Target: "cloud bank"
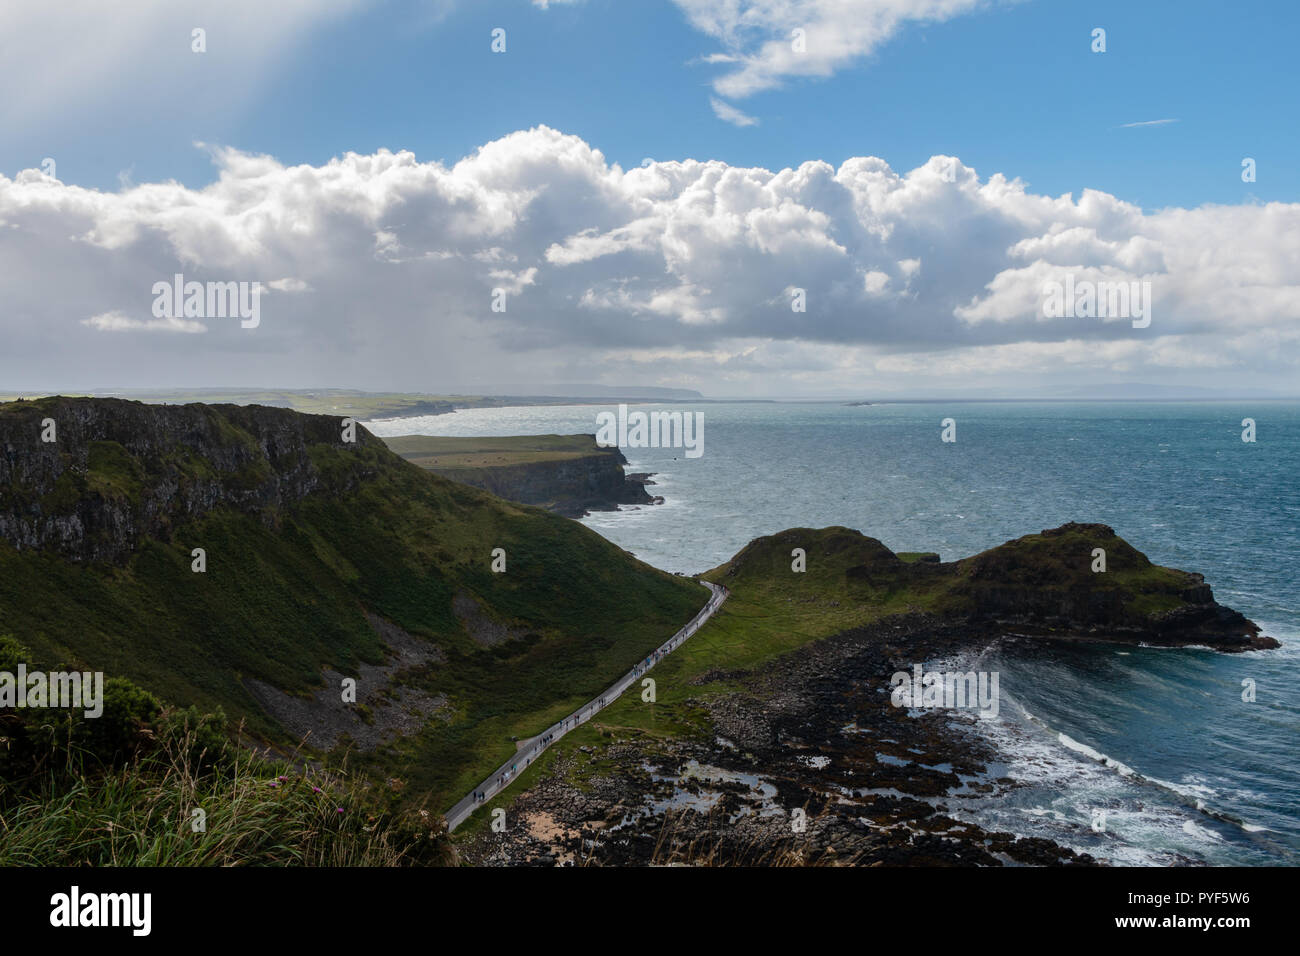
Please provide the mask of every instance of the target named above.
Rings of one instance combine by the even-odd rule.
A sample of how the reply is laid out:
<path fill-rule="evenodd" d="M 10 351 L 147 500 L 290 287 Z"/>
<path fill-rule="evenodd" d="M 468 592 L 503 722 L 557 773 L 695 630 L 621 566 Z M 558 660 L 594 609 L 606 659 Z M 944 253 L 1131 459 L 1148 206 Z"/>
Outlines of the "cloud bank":
<path fill-rule="evenodd" d="M 198 190 L 172 182 L 134 185 L 111 194 L 64 184 L 33 168 L 0 182 L 0 294 L 4 296 L 0 387 L 283 384 L 435 390 L 517 378 L 683 384 L 714 392 L 795 393 L 856 386 L 963 385 L 1072 370 L 1078 377 L 1218 371 L 1244 383 L 1294 379 L 1300 329 L 1300 204 L 1216 206 L 1148 212 L 1100 191 L 1049 198 L 1000 173 L 983 178 L 952 156 L 903 173 L 874 156 L 773 171 L 685 159 L 623 170 L 579 138 L 540 126 L 495 140 L 452 166 L 420 161 L 410 153 L 347 154 L 321 166 L 284 166 L 272 158 L 215 147 L 216 181 Z M 261 325 L 243 330 L 237 319 L 153 315 L 151 287 L 180 273 L 196 282 L 262 282 Z M 1144 330 L 1114 319 L 1045 317 L 1044 285 L 1068 274 L 1080 282 L 1150 282 L 1152 323 Z"/>

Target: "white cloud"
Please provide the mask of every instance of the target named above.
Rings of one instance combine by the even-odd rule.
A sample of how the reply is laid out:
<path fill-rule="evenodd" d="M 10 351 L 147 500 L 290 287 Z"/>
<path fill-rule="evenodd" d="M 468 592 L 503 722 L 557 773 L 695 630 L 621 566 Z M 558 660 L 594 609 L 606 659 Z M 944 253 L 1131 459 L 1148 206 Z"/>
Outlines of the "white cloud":
<path fill-rule="evenodd" d="M 321 166 L 285 166 L 269 157 L 213 148 L 220 176 L 204 189 L 150 182 L 108 193 L 60 183 L 32 169 L 0 182 L 0 286 L 1 384 L 61 375 L 103 383 L 104 368 L 138 385 L 165 375 L 184 382 L 348 384 L 435 390 L 447 383 L 510 379 L 617 380 L 654 364 L 663 380 L 796 386 L 873 376 L 980 376 L 990 367 L 1183 370 L 1232 370 L 1243 379 L 1294 376 L 1300 309 L 1300 204 L 1209 206 L 1148 212 L 1102 192 L 1046 197 L 999 173 L 984 178 L 957 160 L 941 156 L 905 173 L 872 156 L 774 171 L 690 160 L 621 169 L 579 138 L 541 127 L 496 139 L 454 165 L 418 161 L 410 152 L 345 155 Z M 148 322 L 153 284 L 179 272 L 196 281 L 259 281 L 279 294 L 262 297 L 260 325 L 246 331 L 237 320 L 207 319 L 205 335 L 104 335 L 108 331 L 199 331 L 204 325 Z M 1044 318 L 1043 283 L 1068 274 L 1081 278 L 1151 282 L 1155 319 L 1145 331 L 1117 321 Z M 791 311 L 792 289 L 805 289 L 807 311 Z M 493 288 L 508 292 L 505 312 L 493 311 Z"/>
<path fill-rule="evenodd" d="M 759 120 L 744 113 L 735 107 L 715 97 L 710 97 L 710 104 L 716 116 L 726 122 L 742 127 L 757 125 Z"/>
<path fill-rule="evenodd" d="M 717 93 L 736 100 L 781 85 L 790 77 L 826 77 L 871 55 L 909 23 L 940 22 L 988 5 L 987 0 L 674 0 L 695 28 L 721 42 L 724 52 L 707 57 L 708 62 L 731 64 L 734 68 L 713 83 Z"/>
<path fill-rule="evenodd" d="M 779 87 L 792 77 L 826 78 L 869 57 L 907 25 L 940 22 L 989 6 L 995 0 L 674 0 L 692 27 L 718 41 L 724 49 L 699 58 L 704 63 L 732 68 L 713 81 L 714 92 L 731 99 L 742 99 L 762 91 Z M 718 97 L 711 97 L 711 105 L 717 117 L 739 126 L 755 125 L 758 120 Z M 579 0 L 531 0 L 540 9 L 583 2 Z"/>
<path fill-rule="evenodd" d="M 270 289 L 285 292 L 297 293 L 311 290 L 311 286 L 303 280 L 290 277 L 270 281 L 264 284 Z"/>
<path fill-rule="evenodd" d="M 131 317 L 120 311 L 115 310 L 110 312 L 102 313 L 83 320 L 83 324 L 99 331 L 116 332 L 138 331 L 156 332 L 202 333 L 208 331 L 201 322 L 175 317 L 143 320 Z"/>

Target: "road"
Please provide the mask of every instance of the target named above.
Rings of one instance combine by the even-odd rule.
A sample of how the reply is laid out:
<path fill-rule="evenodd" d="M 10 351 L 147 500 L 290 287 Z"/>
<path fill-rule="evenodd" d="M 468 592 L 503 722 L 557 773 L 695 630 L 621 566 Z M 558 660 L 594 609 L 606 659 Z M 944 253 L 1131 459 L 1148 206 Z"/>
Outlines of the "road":
<path fill-rule="evenodd" d="M 552 744 L 619 698 L 629 687 L 696 632 L 725 601 L 728 593 L 725 588 L 701 581 L 712 593 L 708 603 L 692 620 L 600 695 L 541 733 L 518 744 L 516 753 L 475 789 L 463 798 L 445 815 L 450 832 L 466 820 L 476 808 L 510 785 L 526 767 Z"/>

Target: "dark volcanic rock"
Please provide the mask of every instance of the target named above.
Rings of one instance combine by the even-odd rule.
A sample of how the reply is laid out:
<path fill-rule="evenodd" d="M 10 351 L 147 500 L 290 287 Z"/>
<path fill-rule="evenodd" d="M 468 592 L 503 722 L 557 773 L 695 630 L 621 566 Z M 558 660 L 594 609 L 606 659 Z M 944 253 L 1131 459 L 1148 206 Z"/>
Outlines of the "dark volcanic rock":
<path fill-rule="evenodd" d="M 708 714 L 708 732 L 685 738 L 644 737 L 608 744 L 598 754 L 600 774 L 590 777 L 584 751 L 560 755 L 553 773 L 514 800 L 505 833 L 484 832 L 461 845 L 470 863 L 507 864 L 551 858 L 558 863 L 609 865 L 675 864 L 920 866 L 1091 865 L 1094 858 L 1048 840 L 990 831 L 956 817 L 963 777 L 982 776 L 994 755 L 980 738 L 960 732 L 940 713 L 913 715 L 888 703 L 889 674 L 910 662 L 895 658 L 886 641 L 906 643 L 909 657 L 941 655 L 986 639 L 981 630 L 921 616 L 848 632 L 801 648 L 754 671 L 727 675 L 742 689 L 688 701 Z M 981 785 L 994 794 L 1018 785 L 1004 777 Z"/>
<path fill-rule="evenodd" d="M 1170 645 L 1204 644 L 1227 652 L 1280 647 L 1275 639 L 1260 634 L 1260 628 L 1238 612 L 1217 603 L 1202 574 L 1155 566 L 1148 558 L 1117 535 L 1109 525 L 1072 523 L 1019 538 L 950 566 L 956 574 L 955 592 L 969 602 L 973 618 L 1028 633 L 1046 633 Z M 1105 552 L 1107 566 L 1105 572 L 1093 572 L 1091 563 L 1095 548 Z"/>

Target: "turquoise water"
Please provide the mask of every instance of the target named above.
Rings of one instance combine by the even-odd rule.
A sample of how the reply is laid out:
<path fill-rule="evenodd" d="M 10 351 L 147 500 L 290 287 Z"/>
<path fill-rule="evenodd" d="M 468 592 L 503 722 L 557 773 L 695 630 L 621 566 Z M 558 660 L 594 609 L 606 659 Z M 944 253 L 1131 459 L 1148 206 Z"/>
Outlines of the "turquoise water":
<path fill-rule="evenodd" d="M 831 404 L 707 404 L 669 407 L 704 414 L 703 455 L 692 460 L 680 449 L 623 448 L 633 471 L 653 471 L 664 505 L 592 516 L 584 522 L 652 565 L 692 573 L 720 564 L 755 537 L 794 526 L 848 525 L 901 550 L 938 550 L 946 561 L 1071 520 L 1107 523 L 1157 563 L 1203 572 L 1221 602 L 1238 609 L 1285 643 L 1281 651 L 1231 657 L 1202 650 L 1090 647 L 1007 648 L 991 651 L 979 666 L 1001 672 L 1003 719 L 975 730 L 997 737 L 1015 777 L 1031 785 L 983 806 L 971 800 L 971 814 L 1012 832 L 1049 836 L 1118 862 L 1294 863 L 1300 860 L 1300 539 L 1300 404 L 1253 402 L 1197 404 L 908 404 L 849 407 Z M 378 435 L 595 433 L 597 413 L 613 406 L 483 409 L 371 425 Z M 957 442 L 939 441 L 943 418 L 956 419 Z M 1257 442 L 1241 442 L 1243 417 L 1257 421 Z M 1257 701 L 1241 700 L 1243 679 L 1255 681 Z M 1091 828 L 1099 810 L 1105 813 L 1104 833 Z"/>

